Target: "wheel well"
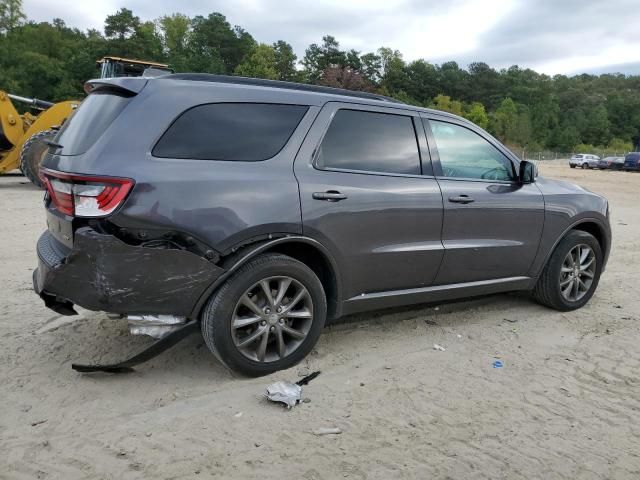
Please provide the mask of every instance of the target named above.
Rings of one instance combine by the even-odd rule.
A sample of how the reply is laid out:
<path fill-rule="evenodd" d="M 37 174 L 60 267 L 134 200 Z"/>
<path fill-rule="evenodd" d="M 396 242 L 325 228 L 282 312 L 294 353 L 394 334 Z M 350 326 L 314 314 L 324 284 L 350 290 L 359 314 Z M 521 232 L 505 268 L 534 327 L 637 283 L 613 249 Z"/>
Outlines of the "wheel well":
<path fill-rule="evenodd" d="M 597 240 L 603 253 L 603 255 L 606 250 L 606 243 L 605 236 L 602 230 L 599 225 L 593 222 L 584 222 L 586 223 L 581 223 L 573 227 L 573 230 L 577 230 L 586 232 L 594 236 Z"/>
<path fill-rule="evenodd" d="M 334 319 L 338 314 L 338 303 L 339 294 L 337 277 L 331 262 L 321 250 L 309 244 L 298 242 L 289 242 L 276 245 L 263 253 L 277 252 L 289 256 L 298 260 L 305 264 L 314 271 L 322 283 L 327 299 L 327 314 L 329 319 Z"/>

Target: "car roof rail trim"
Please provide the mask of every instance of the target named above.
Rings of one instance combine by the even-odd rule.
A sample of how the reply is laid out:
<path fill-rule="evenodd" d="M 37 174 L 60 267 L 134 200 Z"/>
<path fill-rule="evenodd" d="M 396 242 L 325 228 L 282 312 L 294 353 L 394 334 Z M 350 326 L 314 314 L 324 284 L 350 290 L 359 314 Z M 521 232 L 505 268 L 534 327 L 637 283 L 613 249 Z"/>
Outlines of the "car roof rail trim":
<path fill-rule="evenodd" d="M 317 93 L 345 96 L 403 104 L 403 102 L 387 96 L 373 93 L 358 91 L 354 91 L 332 87 L 297 83 L 277 80 L 260 79 L 237 76 L 222 75 L 195 73 L 179 73 L 162 77 L 157 80 L 182 80 L 232 84 L 267 87 L 293 90 Z"/>

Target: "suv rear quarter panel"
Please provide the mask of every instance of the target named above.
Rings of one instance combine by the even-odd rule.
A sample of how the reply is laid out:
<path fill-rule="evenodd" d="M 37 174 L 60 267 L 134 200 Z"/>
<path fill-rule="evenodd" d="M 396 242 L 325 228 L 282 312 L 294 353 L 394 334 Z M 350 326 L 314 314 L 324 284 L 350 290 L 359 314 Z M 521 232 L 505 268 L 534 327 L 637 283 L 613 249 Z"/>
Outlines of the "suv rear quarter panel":
<path fill-rule="evenodd" d="M 130 102 L 97 142 L 83 156 L 50 156 L 46 166 L 61 171 L 132 178 L 137 183 L 122 208 L 109 220 L 121 228 L 178 230 L 194 236 L 222 254 L 251 238 L 277 233 L 301 234 L 301 217 L 297 182 L 293 174 L 293 159 L 319 109 L 313 102 L 313 96 L 288 92 L 270 91 L 266 95 L 263 89 L 222 85 L 215 86 L 190 81 L 152 81 Z M 283 149 L 271 159 L 257 162 L 177 159 L 152 157 L 151 152 L 155 144 L 172 122 L 184 111 L 196 105 L 217 102 L 248 102 L 308 105 L 309 109 Z"/>

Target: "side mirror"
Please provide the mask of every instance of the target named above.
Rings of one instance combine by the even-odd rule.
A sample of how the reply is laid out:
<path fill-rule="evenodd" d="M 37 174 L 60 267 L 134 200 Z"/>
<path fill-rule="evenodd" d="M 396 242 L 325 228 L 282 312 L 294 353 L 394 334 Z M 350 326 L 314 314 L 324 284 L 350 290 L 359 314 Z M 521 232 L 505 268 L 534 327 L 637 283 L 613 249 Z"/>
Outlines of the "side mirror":
<path fill-rule="evenodd" d="M 519 167 L 519 183 L 522 184 L 534 183 L 535 179 L 538 175 L 537 168 L 535 164 L 525 160 L 521 160 Z"/>

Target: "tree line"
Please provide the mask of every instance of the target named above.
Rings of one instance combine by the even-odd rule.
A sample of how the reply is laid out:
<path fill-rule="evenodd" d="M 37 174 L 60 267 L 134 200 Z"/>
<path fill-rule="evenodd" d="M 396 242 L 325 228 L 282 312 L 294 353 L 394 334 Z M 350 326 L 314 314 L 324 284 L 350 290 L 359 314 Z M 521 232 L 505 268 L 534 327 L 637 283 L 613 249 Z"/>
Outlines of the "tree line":
<path fill-rule="evenodd" d="M 342 49 L 337 39 L 327 34 L 320 42 L 309 45 L 303 58 L 298 59 L 289 43 L 279 40 L 271 44 L 259 43 L 243 27 L 231 25 L 222 13 L 191 17 L 178 13 L 164 16 L 152 21 L 144 21 L 125 7 L 106 17 L 103 30 L 69 28 L 60 17 L 48 22 L 32 22 L 23 15 L 21 0 L 0 0 L 0 89 L 22 95 L 55 101 L 83 97 L 83 82 L 98 75 L 95 61 L 105 55 L 120 56 L 168 63 L 176 72 L 201 72 L 284 80 L 381 93 L 410 104 L 439 109 L 464 116 L 489 131 L 506 144 L 531 151 L 547 149 L 565 152 L 610 150 L 631 151 L 640 143 L 640 77 L 619 74 L 550 76 L 516 66 L 497 70 L 482 62 L 472 63 L 465 68 L 452 61 L 437 65 L 424 60 L 405 61 L 401 52 L 385 47 L 369 52 Z"/>

